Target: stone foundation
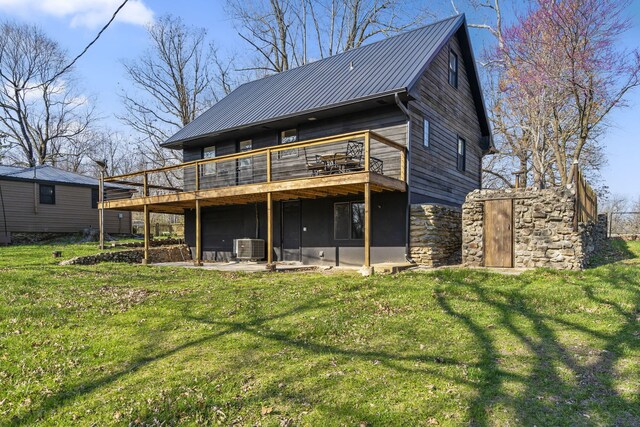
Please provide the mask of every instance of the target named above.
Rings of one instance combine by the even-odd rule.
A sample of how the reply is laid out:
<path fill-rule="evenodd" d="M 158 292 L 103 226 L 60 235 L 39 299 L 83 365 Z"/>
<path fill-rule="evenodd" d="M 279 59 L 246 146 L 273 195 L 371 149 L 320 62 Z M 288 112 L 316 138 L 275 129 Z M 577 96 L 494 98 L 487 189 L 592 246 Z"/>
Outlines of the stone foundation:
<path fill-rule="evenodd" d="M 484 201 L 507 198 L 513 200 L 513 268 L 543 267 L 576 270 L 584 268 L 587 264 L 591 255 L 597 250 L 606 239 L 607 221 L 606 215 L 599 215 L 597 223 L 579 223 L 576 231 L 574 224 L 575 206 L 575 191 L 571 188 L 554 188 L 541 190 L 529 188 L 525 189 L 477 190 L 468 195 L 462 211 L 463 234 L 462 241 L 462 262 L 468 266 L 483 266 L 484 261 L 483 242 Z"/>
<path fill-rule="evenodd" d="M 61 265 L 92 265 L 104 262 L 112 262 L 136 264 L 142 263 L 144 256 L 144 249 L 129 250 L 105 252 L 92 255 L 73 258 L 62 262 Z M 149 249 L 149 263 L 175 262 L 179 262 L 192 260 L 190 251 L 186 245 L 176 245 L 172 246 L 166 246 Z"/>
<path fill-rule="evenodd" d="M 461 221 L 461 208 L 440 205 L 430 204 L 428 205 L 411 205 L 410 242 L 410 256 L 417 264 L 433 267 L 456 264 L 460 263 L 461 257 L 462 228 Z"/>

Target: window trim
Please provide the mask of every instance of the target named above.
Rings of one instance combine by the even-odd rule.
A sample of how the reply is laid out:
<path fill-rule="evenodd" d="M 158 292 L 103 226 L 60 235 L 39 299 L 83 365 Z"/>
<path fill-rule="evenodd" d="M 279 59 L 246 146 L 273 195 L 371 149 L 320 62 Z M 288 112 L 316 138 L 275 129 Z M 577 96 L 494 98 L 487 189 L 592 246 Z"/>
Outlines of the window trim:
<path fill-rule="evenodd" d="M 363 233 L 363 237 L 359 238 L 353 238 L 353 205 L 364 205 L 364 201 L 357 200 L 357 201 L 334 202 L 334 207 L 333 222 L 334 220 L 333 229 L 333 237 L 335 241 L 352 241 L 359 242 L 364 240 L 364 231 Z M 348 238 L 341 238 L 337 237 L 336 232 L 336 218 L 335 211 L 337 205 L 349 205 L 348 216 Z"/>
<path fill-rule="evenodd" d="M 456 166 L 458 171 L 462 172 L 466 172 L 466 140 L 459 135 L 457 135 L 456 152 Z M 461 149 L 462 146 L 462 151 Z"/>
<path fill-rule="evenodd" d="M 56 204 L 56 196 L 55 185 L 49 184 L 38 184 L 39 190 L 38 189 L 39 194 L 39 204 L 54 205 Z M 52 189 L 51 196 L 51 202 L 45 201 L 43 203 L 43 196 L 42 192 L 43 188 L 50 188 Z"/>
<path fill-rule="evenodd" d="M 431 128 L 429 119 L 425 118 L 423 118 L 423 147 L 428 148 L 430 147 L 430 130 Z"/>
<path fill-rule="evenodd" d="M 459 58 L 457 54 L 451 49 L 449 50 L 448 71 L 448 81 L 451 86 L 457 89 L 459 81 Z M 455 69 L 452 69 L 452 58 L 456 59 L 455 60 Z"/>

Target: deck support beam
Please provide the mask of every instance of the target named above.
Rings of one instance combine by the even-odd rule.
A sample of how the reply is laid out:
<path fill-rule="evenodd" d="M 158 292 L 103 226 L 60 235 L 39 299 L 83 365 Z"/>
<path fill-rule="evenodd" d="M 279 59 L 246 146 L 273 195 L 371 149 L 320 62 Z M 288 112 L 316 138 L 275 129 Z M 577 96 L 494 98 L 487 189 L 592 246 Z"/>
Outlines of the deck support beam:
<path fill-rule="evenodd" d="M 364 217 L 364 267 L 370 267 L 371 263 L 370 257 L 371 253 L 371 192 L 370 183 L 365 183 L 364 188 L 364 202 L 365 206 Z"/>
<path fill-rule="evenodd" d="M 201 222 L 202 224 L 201 215 L 201 211 L 200 200 L 196 199 L 195 203 L 196 225 L 195 223 L 196 229 L 195 238 L 196 242 L 195 257 L 194 263 L 197 267 L 202 265 L 202 245 Z"/>
<path fill-rule="evenodd" d="M 272 265 L 273 261 L 273 206 L 272 193 L 268 191 L 267 196 L 267 263 Z"/>
<path fill-rule="evenodd" d="M 150 236 L 150 222 L 149 205 L 145 204 L 143 208 L 144 224 L 144 251 L 143 264 L 149 264 L 149 258 Z"/>

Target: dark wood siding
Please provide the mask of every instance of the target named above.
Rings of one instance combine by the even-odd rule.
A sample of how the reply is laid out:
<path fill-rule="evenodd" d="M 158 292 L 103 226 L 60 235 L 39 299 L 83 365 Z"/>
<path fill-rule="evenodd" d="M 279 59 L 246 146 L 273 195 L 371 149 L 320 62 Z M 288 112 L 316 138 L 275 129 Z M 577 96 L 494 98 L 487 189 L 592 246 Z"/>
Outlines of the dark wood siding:
<path fill-rule="evenodd" d="M 411 131 L 411 203 L 433 202 L 461 206 L 467 193 L 480 187 L 480 173 L 482 152 L 480 145 L 482 134 L 467 74 L 467 66 L 461 53 L 458 36 L 454 36 L 443 48 L 418 82 L 412 95 L 415 99 L 408 103 L 412 118 Z M 459 59 L 458 87 L 454 88 L 448 82 L 448 59 L 450 50 L 454 51 Z M 459 135 L 467 141 L 466 166 L 465 171 L 457 171 L 457 139 Z M 429 119 L 430 125 L 430 143 L 428 147 L 423 146 L 423 118 Z"/>
<path fill-rule="evenodd" d="M 354 195 L 349 197 L 313 199 L 301 200 L 301 245 L 304 263 L 316 263 L 321 262 L 331 264 L 340 263 L 344 265 L 363 265 L 363 240 L 335 240 L 334 235 L 334 202 L 356 202 L 364 200 L 362 195 Z M 205 260 L 228 260 L 231 256 L 234 238 L 258 238 L 267 240 L 267 222 L 266 203 L 252 204 L 202 208 L 202 244 Z M 406 241 L 405 222 L 406 193 L 394 192 L 372 194 L 372 247 L 375 262 L 404 261 L 404 246 Z M 282 228 L 281 203 L 274 202 L 274 239 L 275 259 L 280 261 Z M 185 216 L 185 241 L 191 248 L 195 247 L 195 211 L 187 210 Z M 325 259 L 311 259 L 321 251 L 325 252 Z"/>
<path fill-rule="evenodd" d="M 395 105 L 387 106 L 344 116 L 297 124 L 298 134 L 298 140 L 301 141 L 363 130 L 372 130 L 401 144 L 406 144 L 406 118 Z M 281 128 L 264 130 L 241 139 L 251 139 L 254 149 L 277 145 L 279 132 L 288 128 L 297 127 L 294 125 L 288 125 Z M 202 146 L 216 145 L 216 155 L 230 154 L 236 151 L 237 140 L 227 140 L 215 141 L 207 142 Z M 202 147 L 190 148 L 183 149 L 183 161 L 190 161 L 202 158 Z"/>

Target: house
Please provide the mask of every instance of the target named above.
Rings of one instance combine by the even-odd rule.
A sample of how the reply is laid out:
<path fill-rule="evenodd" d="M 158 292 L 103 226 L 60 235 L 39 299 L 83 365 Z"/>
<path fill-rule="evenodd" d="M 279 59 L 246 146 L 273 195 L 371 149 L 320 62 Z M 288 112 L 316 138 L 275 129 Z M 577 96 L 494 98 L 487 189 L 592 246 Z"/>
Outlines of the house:
<path fill-rule="evenodd" d="M 491 135 L 464 14 L 453 17 L 284 72 L 243 84 L 163 143 L 167 149 L 182 150 L 184 164 L 107 179 L 144 186 L 140 194 L 128 200 L 106 200 L 105 208 L 150 212 L 184 213 L 185 217 L 185 237 L 197 260 L 225 260 L 233 257 L 235 238 L 258 238 L 267 241 L 267 261 L 300 261 L 307 264 L 362 265 L 385 262 L 404 262 L 411 257 L 411 207 L 449 206 L 458 213 L 467 193 L 481 186 L 481 158 L 492 150 Z M 167 171 L 182 174 L 180 188 L 152 184 Z"/>
<path fill-rule="evenodd" d="M 5 241 L 7 233 L 68 233 L 79 232 L 86 228 L 99 228 L 99 223 L 99 181 L 94 178 L 66 171 L 49 166 L 39 166 L 27 168 L 8 166 L 0 166 L 0 233 Z M 131 233 L 131 213 L 127 211 L 105 211 L 105 232 L 110 233 Z M 113 188 L 115 184 L 107 184 Z"/>

